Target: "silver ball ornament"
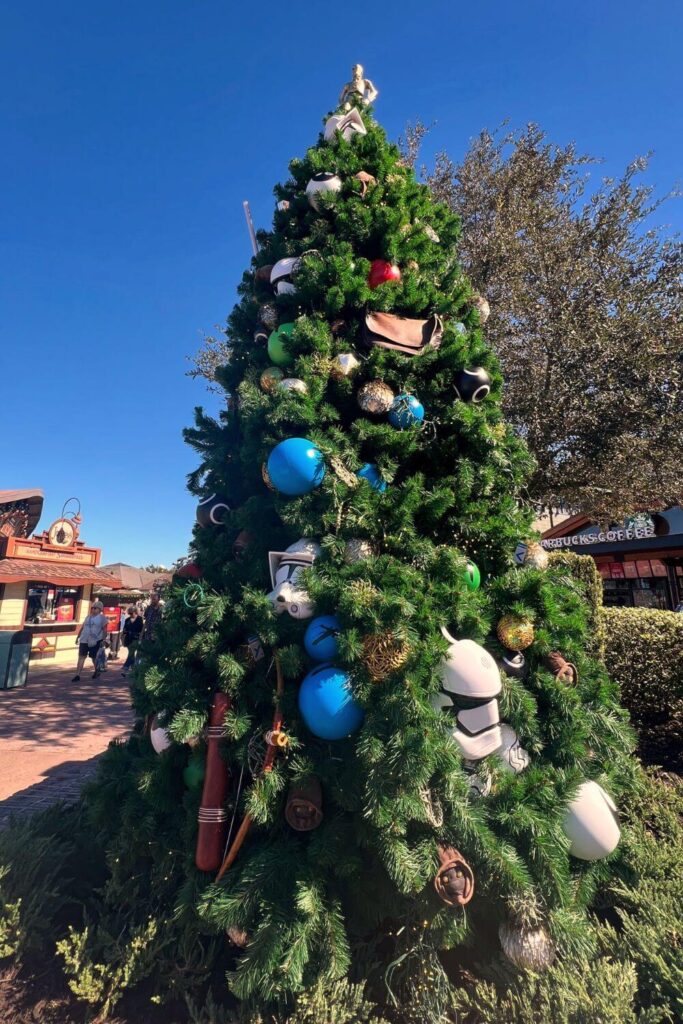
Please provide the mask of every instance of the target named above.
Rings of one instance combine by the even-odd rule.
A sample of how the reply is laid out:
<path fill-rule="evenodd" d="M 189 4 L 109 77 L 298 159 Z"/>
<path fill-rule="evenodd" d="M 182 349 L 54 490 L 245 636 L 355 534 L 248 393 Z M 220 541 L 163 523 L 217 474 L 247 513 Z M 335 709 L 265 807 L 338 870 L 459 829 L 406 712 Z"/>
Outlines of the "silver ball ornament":
<path fill-rule="evenodd" d="M 391 388 L 382 381 L 376 380 L 365 383 L 360 389 L 358 393 L 357 400 L 360 407 L 363 411 L 376 415 L 382 415 L 387 413 L 391 407 L 395 399 L 395 395 Z"/>
<path fill-rule="evenodd" d="M 525 543 L 525 549 L 522 555 L 522 564 L 527 567 L 543 570 L 547 568 L 549 559 L 547 551 L 543 548 L 541 544 L 535 541 L 530 541 Z"/>
<path fill-rule="evenodd" d="M 278 389 L 303 394 L 307 394 L 308 388 L 306 384 L 303 380 L 296 378 L 284 378 L 276 384 Z"/>
<path fill-rule="evenodd" d="M 331 372 L 332 376 L 338 379 L 351 376 L 361 365 L 359 360 L 354 354 L 350 353 L 340 353 L 333 358 Z"/>
<path fill-rule="evenodd" d="M 343 556 L 344 562 L 348 565 L 352 565 L 371 557 L 376 553 L 371 542 L 362 538 L 351 538 L 346 543 Z"/>
<path fill-rule="evenodd" d="M 555 946 L 546 928 L 542 925 L 534 928 L 528 928 L 512 923 L 502 923 L 499 928 L 499 937 L 502 949 L 508 959 L 520 969 L 538 971 L 543 970 L 551 964 L 555 957 Z"/>
<path fill-rule="evenodd" d="M 264 303 L 259 306 L 259 319 L 264 325 L 272 330 L 276 328 L 278 324 L 278 312 L 276 306 L 270 303 Z"/>

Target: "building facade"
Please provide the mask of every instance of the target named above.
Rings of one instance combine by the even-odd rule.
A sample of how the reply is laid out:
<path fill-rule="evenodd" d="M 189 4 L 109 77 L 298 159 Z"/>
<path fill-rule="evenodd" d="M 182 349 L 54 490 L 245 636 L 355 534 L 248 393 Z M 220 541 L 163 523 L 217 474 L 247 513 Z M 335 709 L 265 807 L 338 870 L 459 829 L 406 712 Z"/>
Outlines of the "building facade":
<path fill-rule="evenodd" d="M 74 661 L 76 636 L 90 609 L 94 589 L 105 585 L 115 590 L 120 589 L 120 582 L 99 568 L 101 549 L 87 546 L 79 539 L 80 515 L 59 518 L 40 535 L 28 536 L 37 524 L 42 508 L 42 491 L 0 491 L 0 631 L 27 630 L 31 635 L 31 660 Z"/>
<path fill-rule="evenodd" d="M 543 532 L 541 544 L 548 551 L 561 549 L 592 557 L 603 579 L 605 606 L 639 607 L 674 610 L 683 602 L 683 509 L 677 505 L 658 513 L 634 515 L 621 525 L 605 530 L 582 515 L 573 515 Z"/>

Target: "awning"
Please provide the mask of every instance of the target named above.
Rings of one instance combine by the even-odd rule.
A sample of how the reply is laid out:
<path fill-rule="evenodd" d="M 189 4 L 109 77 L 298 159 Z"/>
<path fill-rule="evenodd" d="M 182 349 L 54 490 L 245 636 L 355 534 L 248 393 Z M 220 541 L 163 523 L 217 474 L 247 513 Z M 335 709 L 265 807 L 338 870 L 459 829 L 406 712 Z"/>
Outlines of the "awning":
<path fill-rule="evenodd" d="M 109 573 L 95 567 L 56 563 L 40 560 L 33 561 L 23 559 L 7 558 L 0 560 L 0 583 L 8 583 L 26 581 L 46 582 L 56 585 L 78 586 L 93 584 L 117 590 L 122 588 L 122 583 Z"/>

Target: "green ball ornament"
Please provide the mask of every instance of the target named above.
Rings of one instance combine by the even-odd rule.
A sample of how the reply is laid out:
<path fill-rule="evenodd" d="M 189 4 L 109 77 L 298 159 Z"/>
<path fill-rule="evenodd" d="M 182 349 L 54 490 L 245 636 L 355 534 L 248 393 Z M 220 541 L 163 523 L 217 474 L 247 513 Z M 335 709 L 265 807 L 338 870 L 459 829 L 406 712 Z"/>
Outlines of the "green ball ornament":
<path fill-rule="evenodd" d="M 201 786 L 204 779 L 205 771 L 204 752 L 195 754 L 193 753 L 183 771 L 183 780 L 188 789 L 193 790 L 198 790 Z"/>
<path fill-rule="evenodd" d="M 462 574 L 465 583 L 468 590 L 475 591 L 479 589 L 481 582 L 481 578 L 480 571 L 476 564 L 472 561 L 468 560 Z"/>
<path fill-rule="evenodd" d="M 272 362 L 278 366 L 287 366 L 292 364 L 294 359 L 287 346 L 287 340 L 292 334 L 295 326 L 292 322 L 281 325 L 270 334 L 268 341 L 268 355 Z"/>

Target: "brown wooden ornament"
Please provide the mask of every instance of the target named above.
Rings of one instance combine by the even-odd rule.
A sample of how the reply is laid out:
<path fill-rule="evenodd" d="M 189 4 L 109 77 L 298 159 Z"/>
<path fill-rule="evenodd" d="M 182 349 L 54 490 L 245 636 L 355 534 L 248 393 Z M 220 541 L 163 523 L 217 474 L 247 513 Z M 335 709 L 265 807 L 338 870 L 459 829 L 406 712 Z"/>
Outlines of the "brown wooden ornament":
<path fill-rule="evenodd" d="M 323 818 L 322 803 L 322 790 L 319 780 L 312 776 L 307 782 L 301 785 L 291 787 L 288 794 L 285 812 L 286 821 L 294 830 L 303 832 L 312 830 L 318 827 Z"/>
<path fill-rule="evenodd" d="M 256 282 L 270 284 L 271 272 L 273 268 L 273 265 L 267 265 L 260 267 L 256 270 L 254 276 Z"/>
<path fill-rule="evenodd" d="M 449 906 L 464 906 L 469 903 L 473 896 L 475 883 L 473 871 L 456 848 L 439 845 L 438 849 L 440 862 L 440 866 L 434 880 L 435 889 L 440 899 Z"/>
<path fill-rule="evenodd" d="M 202 871 L 214 871 L 221 863 L 227 828 L 227 813 L 224 807 L 229 785 L 229 776 L 228 767 L 221 755 L 220 747 L 223 736 L 225 717 L 231 706 L 230 698 L 222 692 L 216 692 L 211 707 L 209 725 L 206 732 L 207 742 L 206 768 L 201 803 L 198 813 L 198 830 L 195 860 L 197 868 Z"/>
<path fill-rule="evenodd" d="M 579 677 L 577 669 L 575 665 L 567 661 L 559 652 L 555 651 L 548 654 L 545 660 L 546 667 L 555 677 L 556 681 L 569 685 L 577 685 Z"/>

